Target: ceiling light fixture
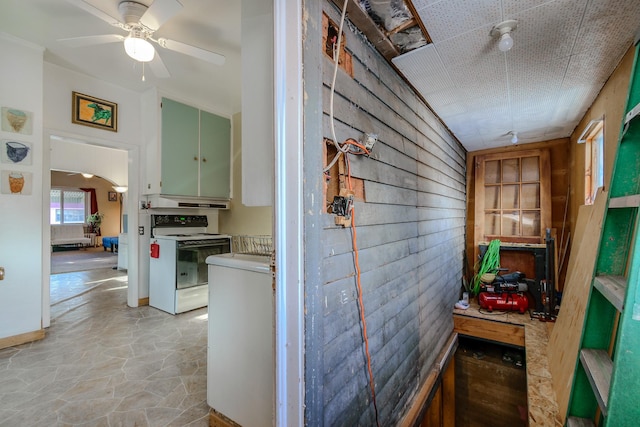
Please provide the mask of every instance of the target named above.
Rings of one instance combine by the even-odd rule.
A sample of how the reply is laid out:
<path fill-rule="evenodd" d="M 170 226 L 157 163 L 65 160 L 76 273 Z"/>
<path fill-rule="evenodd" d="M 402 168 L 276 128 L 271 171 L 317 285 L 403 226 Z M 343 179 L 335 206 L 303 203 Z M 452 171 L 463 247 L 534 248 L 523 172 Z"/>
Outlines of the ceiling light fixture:
<path fill-rule="evenodd" d="M 154 59 L 155 49 L 146 39 L 144 32 L 139 30 L 134 29 L 129 36 L 125 38 L 124 45 L 126 53 L 132 58 L 140 62 L 148 62 Z"/>
<path fill-rule="evenodd" d="M 128 189 L 128 187 L 126 186 L 113 186 L 113 189 L 118 193 L 125 193 Z"/>
<path fill-rule="evenodd" d="M 498 47 L 500 51 L 505 52 L 509 51 L 513 45 L 513 40 L 511 36 L 511 32 L 515 30 L 518 22 L 515 20 L 506 20 L 496 25 L 492 28 L 490 32 L 490 36 L 493 37 L 499 36 L 499 40 Z"/>
<path fill-rule="evenodd" d="M 511 142 L 512 144 L 516 144 L 518 141 L 518 139 L 517 132 L 511 131 L 507 133 L 510 135 L 512 135 Z"/>
<path fill-rule="evenodd" d="M 81 175 L 85 178 L 89 179 L 93 177 L 94 176 L 93 174 L 85 173 L 81 173 Z"/>

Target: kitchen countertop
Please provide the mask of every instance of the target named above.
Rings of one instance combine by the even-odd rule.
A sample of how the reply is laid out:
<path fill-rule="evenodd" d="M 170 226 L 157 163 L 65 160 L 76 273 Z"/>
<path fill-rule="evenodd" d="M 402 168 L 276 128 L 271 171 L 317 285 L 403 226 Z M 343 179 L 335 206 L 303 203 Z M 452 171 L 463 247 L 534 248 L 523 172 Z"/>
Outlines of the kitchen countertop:
<path fill-rule="evenodd" d="M 549 332 L 555 323 L 542 322 L 537 319 L 533 319 L 527 314 L 520 314 L 516 312 L 507 312 L 503 314 L 480 312 L 480 308 L 475 300 L 471 300 L 469 309 L 454 309 L 453 314 L 462 318 L 471 318 L 503 323 L 509 325 L 516 325 L 524 328 L 524 334 L 526 361 L 528 411 L 529 419 L 529 427 L 562 427 L 555 394 L 552 388 L 552 381 L 549 369 L 547 353 Z"/>

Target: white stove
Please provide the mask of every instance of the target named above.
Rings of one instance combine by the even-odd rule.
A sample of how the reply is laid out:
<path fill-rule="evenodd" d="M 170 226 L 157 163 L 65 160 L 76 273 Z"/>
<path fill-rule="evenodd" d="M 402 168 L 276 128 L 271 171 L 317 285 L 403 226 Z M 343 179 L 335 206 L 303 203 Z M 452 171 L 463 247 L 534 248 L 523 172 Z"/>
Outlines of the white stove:
<path fill-rule="evenodd" d="M 179 241 L 195 239 L 204 239 L 228 238 L 231 236 L 214 233 L 207 233 L 208 223 L 207 215 L 151 215 L 151 238 L 161 238 Z"/>
<path fill-rule="evenodd" d="M 150 279 L 149 296 L 149 305 L 172 314 L 175 314 L 207 306 L 208 300 L 208 267 L 205 260 L 209 256 L 231 252 L 231 236 L 207 232 L 207 217 L 202 215 L 151 215 Z"/>

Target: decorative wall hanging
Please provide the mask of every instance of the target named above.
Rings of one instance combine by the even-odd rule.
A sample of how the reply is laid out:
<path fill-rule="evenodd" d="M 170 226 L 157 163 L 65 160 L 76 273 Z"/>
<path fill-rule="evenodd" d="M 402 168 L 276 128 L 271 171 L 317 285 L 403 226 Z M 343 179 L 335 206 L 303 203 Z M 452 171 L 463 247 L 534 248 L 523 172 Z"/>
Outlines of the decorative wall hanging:
<path fill-rule="evenodd" d="M 72 122 L 74 123 L 117 132 L 117 104 L 112 102 L 79 93 L 74 91 L 72 94 Z"/>
<path fill-rule="evenodd" d="M 0 140 L 0 162 L 7 164 L 30 165 L 32 164 L 32 154 L 31 156 L 32 146 L 30 143 L 6 139 L 4 140 Z"/>
<path fill-rule="evenodd" d="M 117 194 L 114 190 L 114 192 L 109 191 L 111 192 L 108 192 L 108 199 L 110 202 L 114 202 L 117 201 Z"/>
<path fill-rule="evenodd" d="M 4 194 L 23 195 L 30 195 L 32 192 L 32 173 L 19 171 L 2 170 L 0 176 L 0 193 Z"/>
<path fill-rule="evenodd" d="M 4 131 L 18 133 L 28 135 L 32 135 L 33 119 L 33 113 L 26 111 L 8 107 L 2 107 L 0 111 L 1 117 L 1 129 Z"/>

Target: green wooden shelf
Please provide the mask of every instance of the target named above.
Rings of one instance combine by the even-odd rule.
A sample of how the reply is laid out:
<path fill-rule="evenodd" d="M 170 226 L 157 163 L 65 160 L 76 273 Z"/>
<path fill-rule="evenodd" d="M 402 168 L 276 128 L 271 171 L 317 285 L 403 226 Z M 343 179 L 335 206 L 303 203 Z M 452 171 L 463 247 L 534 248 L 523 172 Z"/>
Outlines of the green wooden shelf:
<path fill-rule="evenodd" d="M 607 415 L 610 382 L 613 368 L 613 364 L 606 351 L 598 349 L 582 349 L 580 352 L 580 360 L 586 372 L 588 379 L 603 415 Z"/>
<path fill-rule="evenodd" d="M 569 427 L 595 427 L 595 425 L 593 421 L 589 419 L 574 417 L 569 417 L 567 420 L 566 426 Z"/>
<path fill-rule="evenodd" d="M 626 278 L 622 276 L 596 276 L 593 283 L 594 287 L 602 293 L 609 302 L 614 305 L 618 311 L 622 312 L 624 305 L 624 299 L 627 285 L 626 282 Z"/>
<path fill-rule="evenodd" d="M 617 197 L 609 199 L 609 208 L 617 208 L 636 207 L 640 207 L 640 195 L 631 195 L 629 196 Z"/>

